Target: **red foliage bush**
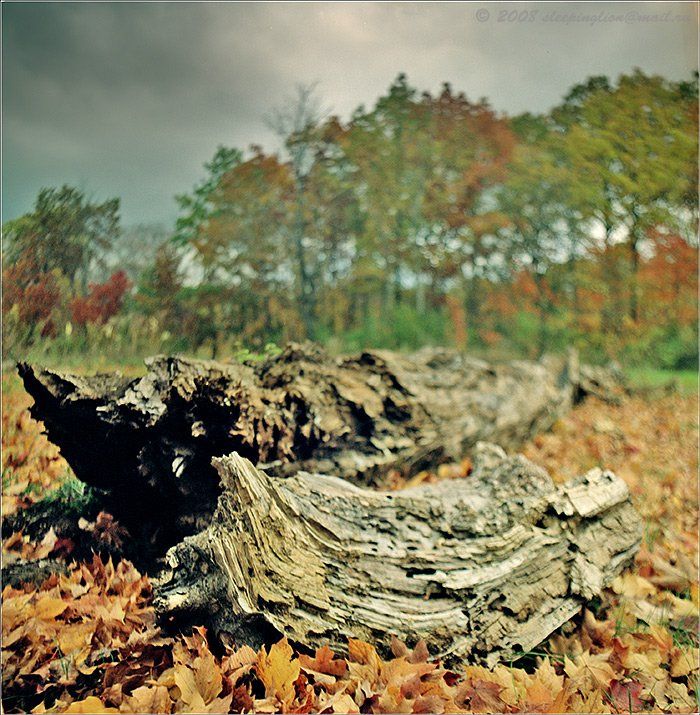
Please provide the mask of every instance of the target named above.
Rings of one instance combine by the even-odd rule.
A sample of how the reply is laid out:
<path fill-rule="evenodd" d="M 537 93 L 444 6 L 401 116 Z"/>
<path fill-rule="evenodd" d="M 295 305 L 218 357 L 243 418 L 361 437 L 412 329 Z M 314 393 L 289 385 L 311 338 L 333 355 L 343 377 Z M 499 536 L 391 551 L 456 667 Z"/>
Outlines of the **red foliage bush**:
<path fill-rule="evenodd" d="M 73 322 L 81 326 L 91 323 L 103 324 L 110 318 L 118 313 L 123 303 L 124 297 L 131 284 L 124 271 L 120 270 L 113 274 L 104 284 L 90 284 L 88 296 L 82 297 L 75 297 L 69 305 Z"/>

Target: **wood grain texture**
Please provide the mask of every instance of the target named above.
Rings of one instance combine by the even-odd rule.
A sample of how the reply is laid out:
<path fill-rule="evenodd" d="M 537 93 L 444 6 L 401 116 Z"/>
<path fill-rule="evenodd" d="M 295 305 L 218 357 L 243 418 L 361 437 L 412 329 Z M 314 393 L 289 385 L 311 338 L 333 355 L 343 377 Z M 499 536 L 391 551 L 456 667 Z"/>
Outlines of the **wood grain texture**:
<path fill-rule="evenodd" d="M 279 356 L 256 363 L 222 363 L 161 356 L 149 359 L 145 376 L 131 380 L 115 374 L 86 377 L 20 364 L 20 373 L 35 402 L 33 410 L 80 479 L 94 487 L 90 503 L 113 514 L 131 532 L 133 550 L 147 554 L 146 568 L 167 563 L 156 580 L 156 604 L 163 623 L 208 623 L 222 639 L 257 644 L 285 635 L 309 648 L 328 643 L 342 651 L 349 636 L 388 646 L 392 634 L 409 641 L 424 638 L 434 653 L 448 657 L 466 656 L 490 661 L 532 648 L 571 616 L 631 560 L 639 542 L 640 523 L 621 480 L 598 469 L 562 487 L 522 457 L 508 457 L 494 441 L 511 450 L 547 428 L 589 390 L 605 397 L 608 372 L 580 370 L 574 358 L 493 365 L 446 350 L 424 350 L 410 356 L 376 350 L 353 357 L 331 357 L 316 347 L 291 345 Z M 391 468 L 410 472 L 473 452 L 474 472 L 467 478 L 393 492 L 371 490 Z"/>
<path fill-rule="evenodd" d="M 169 551 L 167 568 L 157 581 L 156 606 L 162 617 L 180 620 L 206 613 L 211 627 L 225 639 L 263 641 L 278 632 L 312 648 L 327 643 L 342 651 L 349 636 L 388 646 L 391 634 L 410 642 L 423 637 L 433 653 L 445 656 L 468 656 L 490 662 L 533 648 L 578 611 L 632 560 L 641 538 L 641 521 L 630 503 L 626 485 L 612 474 L 598 469 L 557 488 L 546 473 L 520 456 L 508 457 L 499 447 L 481 443 L 475 451 L 475 470 L 468 478 L 392 492 L 368 490 L 332 476 L 301 473 L 287 479 L 273 479 L 236 453 L 214 460 L 224 488 L 210 526 Z"/>

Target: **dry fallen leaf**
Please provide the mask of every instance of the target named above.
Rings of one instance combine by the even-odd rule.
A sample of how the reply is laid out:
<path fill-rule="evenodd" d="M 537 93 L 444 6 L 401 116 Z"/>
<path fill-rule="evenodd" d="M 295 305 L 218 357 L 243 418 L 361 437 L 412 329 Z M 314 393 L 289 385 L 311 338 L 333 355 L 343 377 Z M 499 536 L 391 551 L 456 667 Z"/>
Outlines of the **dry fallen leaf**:
<path fill-rule="evenodd" d="M 299 676 L 300 666 L 298 659 L 293 657 L 293 651 L 286 638 L 271 646 L 269 652 L 265 652 L 264 647 L 260 652 L 257 662 L 257 673 L 265 688 L 266 697 L 276 699 L 285 704 L 289 704 L 294 699 L 294 683 Z"/>
<path fill-rule="evenodd" d="M 336 677 L 342 677 L 347 671 L 347 662 L 343 659 L 335 658 L 332 650 L 326 645 L 316 651 L 313 659 L 305 655 L 300 655 L 299 660 L 301 667 L 308 671 L 311 671 Z"/>
<path fill-rule="evenodd" d="M 170 713 L 172 710 L 172 704 L 167 687 L 159 685 L 152 686 L 141 686 L 133 690 L 130 696 L 125 699 L 121 708 L 121 712 L 144 713 Z"/>
<path fill-rule="evenodd" d="M 643 687 L 641 683 L 633 681 L 612 680 L 610 687 L 610 694 L 615 708 L 619 711 L 632 713 L 641 712 L 644 708 L 644 703 L 640 697 Z"/>
<path fill-rule="evenodd" d="M 100 699 L 94 696 L 90 696 L 85 699 L 80 701 L 74 701 L 62 712 L 69 713 L 101 714 L 104 713 L 119 713 L 118 709 L 105 706 Z"/>
<path fill-rule="evenodd" d="M 609 653 L 602 653 L 593 655 L 586 651 L 572 661 L 565 657 L 564 670 L 571 679 L 580 684 L 579 689 L 595 690 L 597 688 L 607 688 L 615 677 L 615 673 L 609 663 L 608 659 Z"/>
<path fill-rule="evenodd" d="M 55 618 L 64 612 L 69 606 L 68 602 L 61 600 L 63 599 L 46 596 L 37 601 L 34 608 L 34 615 L 38 618 L 45 620 L 50 620 Z"/>

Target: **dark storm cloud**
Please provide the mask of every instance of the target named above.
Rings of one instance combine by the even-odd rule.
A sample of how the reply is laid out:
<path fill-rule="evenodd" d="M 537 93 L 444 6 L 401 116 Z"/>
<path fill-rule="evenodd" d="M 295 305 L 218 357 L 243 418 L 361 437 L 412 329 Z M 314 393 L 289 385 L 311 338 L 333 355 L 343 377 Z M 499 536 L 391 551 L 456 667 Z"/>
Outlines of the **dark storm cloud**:
<path fill-rule="evenodd" d="M 370 106 L 400 70 L 407 72 L 413 85 L 434 91 L 445 80 L 475 99 L 486 95 L 497 109 L 512 112 L 545 110 L 557 102 L 568 87 L 591 74 L 617 75 L 636 66 L 674 78 L 688 77 L 696 64 L 696 19 L 693 3 L 640 3 L 298 4 L 138 4 L 126 3 L 60 4 L 3 4 L 3 220 L 27 211 L 39 187 L 66 182 L 79 185 L 97 197 L 121 196 L 125 221 L 171 221 L 175 213 L 174 194 L 189 190 L 201 173 L 201 166 L 220 143 L 245 147 L 254 142 L 273 147 L 275 140 L 262 117 L 292 92 L 295 83 L 318 81 L 321 94 L 334 111 L 346 116 L 359 102 Z M 535 22 L 497 22 L 501 11 L 536 9 Z M 581 18 L 594 12 L 625 19 L 585 23 Z M 570 16 L 569 21 L 546 22 L 543 16 L 554 11 Z M 669 11 L 672 17 L 664 22 L 648 18 Z"/>

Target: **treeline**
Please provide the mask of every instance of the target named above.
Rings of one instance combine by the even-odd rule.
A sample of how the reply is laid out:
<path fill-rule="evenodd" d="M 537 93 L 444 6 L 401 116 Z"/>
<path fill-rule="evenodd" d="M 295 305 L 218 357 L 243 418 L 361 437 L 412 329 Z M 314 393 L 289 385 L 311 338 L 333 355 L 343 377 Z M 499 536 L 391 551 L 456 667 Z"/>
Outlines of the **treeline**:
<path fill-rule="evenodd" d="M 572 88 L 561 104 L 545 115 L 502 116 L 483 99 L 475 103 L 446 84 L 438 94 L 420 93 L 401 74 L 371 110 L 359 107 L 346 122 L 323 113 L 313 90 L 305 87 L 269 120 L 284 144 L 279 153 L 221 147 L 206 168 L 206 175 L 191 193 L 178 197 L 181 213 L 173 232 L 128 243 L 118 221 L 118 201 L 95 204 L 71 187 L 41 191 L 33 212 L 5 225 L 4 310 L 6 353 L 28 349 L 63 350 L 122 345 L 124 351 L 180 350 L 218 355 L 245 346 L 257 350 L 267 344 L 309 338 L 347 349 L 373 346 L 399 348 L 441 343 L 507 355 L 532 355 L 576 345 L 591 359 L 615 358 L 667 367 L 690 367 L 697 363 L 697 81 L 673 82 L 637 71 L 614 82 L 598 76 Z"/>

